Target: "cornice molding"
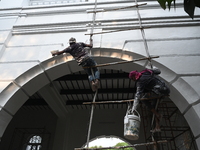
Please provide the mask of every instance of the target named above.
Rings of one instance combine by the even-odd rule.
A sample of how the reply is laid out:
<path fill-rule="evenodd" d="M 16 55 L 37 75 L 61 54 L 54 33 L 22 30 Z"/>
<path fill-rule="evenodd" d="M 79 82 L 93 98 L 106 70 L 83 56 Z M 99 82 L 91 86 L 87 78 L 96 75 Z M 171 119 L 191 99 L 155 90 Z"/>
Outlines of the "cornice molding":
<path fill-rule="evenodd" d="M 56 23 L 36 24 L 18 25 L 14 25 L 13 27 L 12 34 L 16 35 L 23 34 L 33 34 L 48 33 L 69 32 L 83 32 L 87 33 L 93 26 L 93 24 L 91 24 L 91 21 L 85 20 L 87 21 L 68 22 Z M 179 27 L 183 27 L 200 26 L 200 16 L 196 16 L 196 20 L 192 20 L 186 16 L 165 16 L 167 17 L 149 18 L 142 18 L 142 28 L 146 29 L 153 28 L 162 28 Z M 125 19 L 111 20 L 113 19 L 107 20 L 96 20 L 96 24 L 94 26 L 94 29 L 102 29 L 102 31 L 109 32 L 117 32 L 129 30 L 136 30 L 141 29 L 141 28 L 138 23 L 138 19 L 136 18 L 128 18 L 130 19 Z M 94 31 L 94 34 L 103 34 L 103 32 L 101 33 L 95 33 Z M 112 23 L 115 22 L 115 24 Z"/>

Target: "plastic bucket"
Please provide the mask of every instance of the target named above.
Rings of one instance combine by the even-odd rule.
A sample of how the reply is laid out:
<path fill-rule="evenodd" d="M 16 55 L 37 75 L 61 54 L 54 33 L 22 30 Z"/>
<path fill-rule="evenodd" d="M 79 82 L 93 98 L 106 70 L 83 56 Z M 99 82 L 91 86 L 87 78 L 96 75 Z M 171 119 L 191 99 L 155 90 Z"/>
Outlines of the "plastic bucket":
<path fill-rule="evenodd" d="M 126 139 L 133 140 L 138 140 L 139 138 L 140 122 L 140 116 L 138 112 L 137 111 L 138 115 L 139 116 L 132 114 L 126 114 L 126 116 L 124 118 L 124 136 Z"/>

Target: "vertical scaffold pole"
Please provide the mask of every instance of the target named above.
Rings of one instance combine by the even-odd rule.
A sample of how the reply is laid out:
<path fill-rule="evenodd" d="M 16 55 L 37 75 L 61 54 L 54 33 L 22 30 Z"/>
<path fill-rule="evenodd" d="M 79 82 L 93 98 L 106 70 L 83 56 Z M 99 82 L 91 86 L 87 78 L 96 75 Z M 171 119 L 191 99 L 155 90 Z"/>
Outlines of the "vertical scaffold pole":
<path fill-rule="evenodd" d="M 96 16 L 97 0 L 95 0 L 95 4 L 93 16 L 92 21 L 92 26 L 90 34 L 90 44 L 93 44 L 93 39 L 92 38 L 95 24 Z"/>
<path fill-rule="evenodd" d="M 94 107 L 96 106 L 92 105 L 90 117 L 89 125 L 88 129 L 87 142 L 87 148 L 89 148 L 89 144 L 90 136 L 91 129 L 93 117 Z M 95 4 L 93 18 L 92 17 L 93 21 L 92 19 L 93 22 L 90 34 L 90 45 L 93 45 L 93 39 L 92 39 L 94 27 L 95 24 L 96 14 L 97 0 L 95 0 Z M 94 103 L 95 101 L 98 93 L 98 89 L 97 89 L 94 96 L 93 101 Z M 91 67 L 91 71 L 94 78 L 94 74 L 92 69 Z M 91 51 L 90 52 L 91 54 Z"/>
<path fill-rule="evenodd" d="M 143 39 L 144 44 L 147 56 L 150 57 L 150 53 L 149 52 L 147 43 L 144 30 L 142 26 L 141 16 L 140 15 L 139 11 L 138 6 L 136 8 L 138 9 L 136 9 L 137 11 L 138 19 L 141 31 L 141 32 Z M 155 114 L 153 114 L 152 121 L 152 125 L 155 119 Z M 152 136 L 152 141 L 155 141 L 154 137 L 154 133 L 152 133 L 151 138 Z M 153 66 L 150 58 L 149 60 L 151 68 L 153 68 Z M 157 150 L 157 146 L 155 143 L 154 148 L 154 150 Z M 138 5 L 137 1 L 138 0 L 135 0 L 136 6 L 137 4 Z M 156 108 L 154 109 L 157 109 L 157 105 Z M 157 104 L 158 106 L 158 101 Z"/>
<path fill-rule="evenodd" d="M 140 27 L 143 40 L 146 52 L 147 56 L 150 57 L 150 56 L 147 43 L 144 30 L 142 26 L 141 16 L 140 15 L 138 5 L 137 0 L 135 0 L 136 7 L 138 18 L 139 23 Z M 151 68 L 153 68 L 152 63 L 150 58 L 149 60 Z"/>
<path fill-rule="evenodd" d="M 90 135 L 92 122 L 94 109 L 95 105 L 93 103 L 92 105 L 90 117 L 89 125 L 88 129 L 87 142 L 87 148 L 89 148 L 89 145 Z M 96 90 L 93 100 L 93 102 L 95 102 L 98 92 L 98 90 Z"/>

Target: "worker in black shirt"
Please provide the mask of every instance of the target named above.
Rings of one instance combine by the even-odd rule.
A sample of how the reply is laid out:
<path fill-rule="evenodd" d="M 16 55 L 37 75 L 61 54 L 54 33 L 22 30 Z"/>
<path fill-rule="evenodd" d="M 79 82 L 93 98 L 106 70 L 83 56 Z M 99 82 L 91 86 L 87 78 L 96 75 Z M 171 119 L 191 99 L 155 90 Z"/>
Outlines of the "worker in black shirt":
<path fill-rule="evenodd" d="M 76 39 L 72 37 L 72 38 L 69 39 L 69 42 L 70 46 L 61 51 L 59 51 L 52 53 L 52 56 L 59 55 L 65 53 L 70 53 L 74 58 L 77 62 L 79 66 L 80 64 L 84 69 L 88 75 L 88 78 L 92 85 L 92 90 L 95 91 L 97 90 L 99 86 L 100 74 L 100 73 L 97 67 L 95 67 L 97 64 L 92 57 L 89 56 L 88 52 L 88 48 L 92 48 L 94 46 L 91 44 L 87 44 L 80 42 L 76 42 Z"/>

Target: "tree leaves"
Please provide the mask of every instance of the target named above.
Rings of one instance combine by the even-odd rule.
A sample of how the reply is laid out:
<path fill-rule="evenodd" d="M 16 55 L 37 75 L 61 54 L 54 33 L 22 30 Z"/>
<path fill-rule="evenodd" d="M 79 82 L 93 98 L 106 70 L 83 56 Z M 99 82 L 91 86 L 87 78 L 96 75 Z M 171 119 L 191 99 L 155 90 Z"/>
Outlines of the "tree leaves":
<path fill-rule="evenodd" d="M 184 0 L 184 9 L 187 14 L 188 12 L 188 14 L 193 20 L 194 15 L 195 5 L 194 0 Z"/>
<path fill-rule="evenodd" d="M 175 0 L 157 0 L 160 5 L 164 10 L 168 7 L 170 11 L 172 1 L 174 1 L 175 4 Z"/>
<path fill-rule="evenodd" d="M 195 6 L 199 7 L 200 9 L 200 0 L 194 0 L 195 2 Z"/>
<path fill-rule="evenodd" d="M 184 5 L 184 9 L 187 14 L 193 19 L 194 17 L 194 13 L 195 7 L 199 7 L 200 9 L 200 0 L 183 0 L 184 2 L 183 1 Z M 176 7 L 175 0 L 157 0 L 160 5 L 164 10 L 168 7 L 169 11 L 171 7 L 171 3 L 174 2 L 174 8 Z"/>
<path fill-rule="evenodd" d="M 121 147 L 130 145 L 128 143 L 124 142 L 119 142 L 121 143 L 117 143 L 114 147 L 118 147 L 119 148 L 108 149 L 104 149 L 107 150 L 134 150 L 136 149 L 132 147 L 124 148 L 120 148 Z M 94 147 L 89 147 L 94 149 L 97 148 L 104 148 L 101 146 L 92 146 Z"/>

